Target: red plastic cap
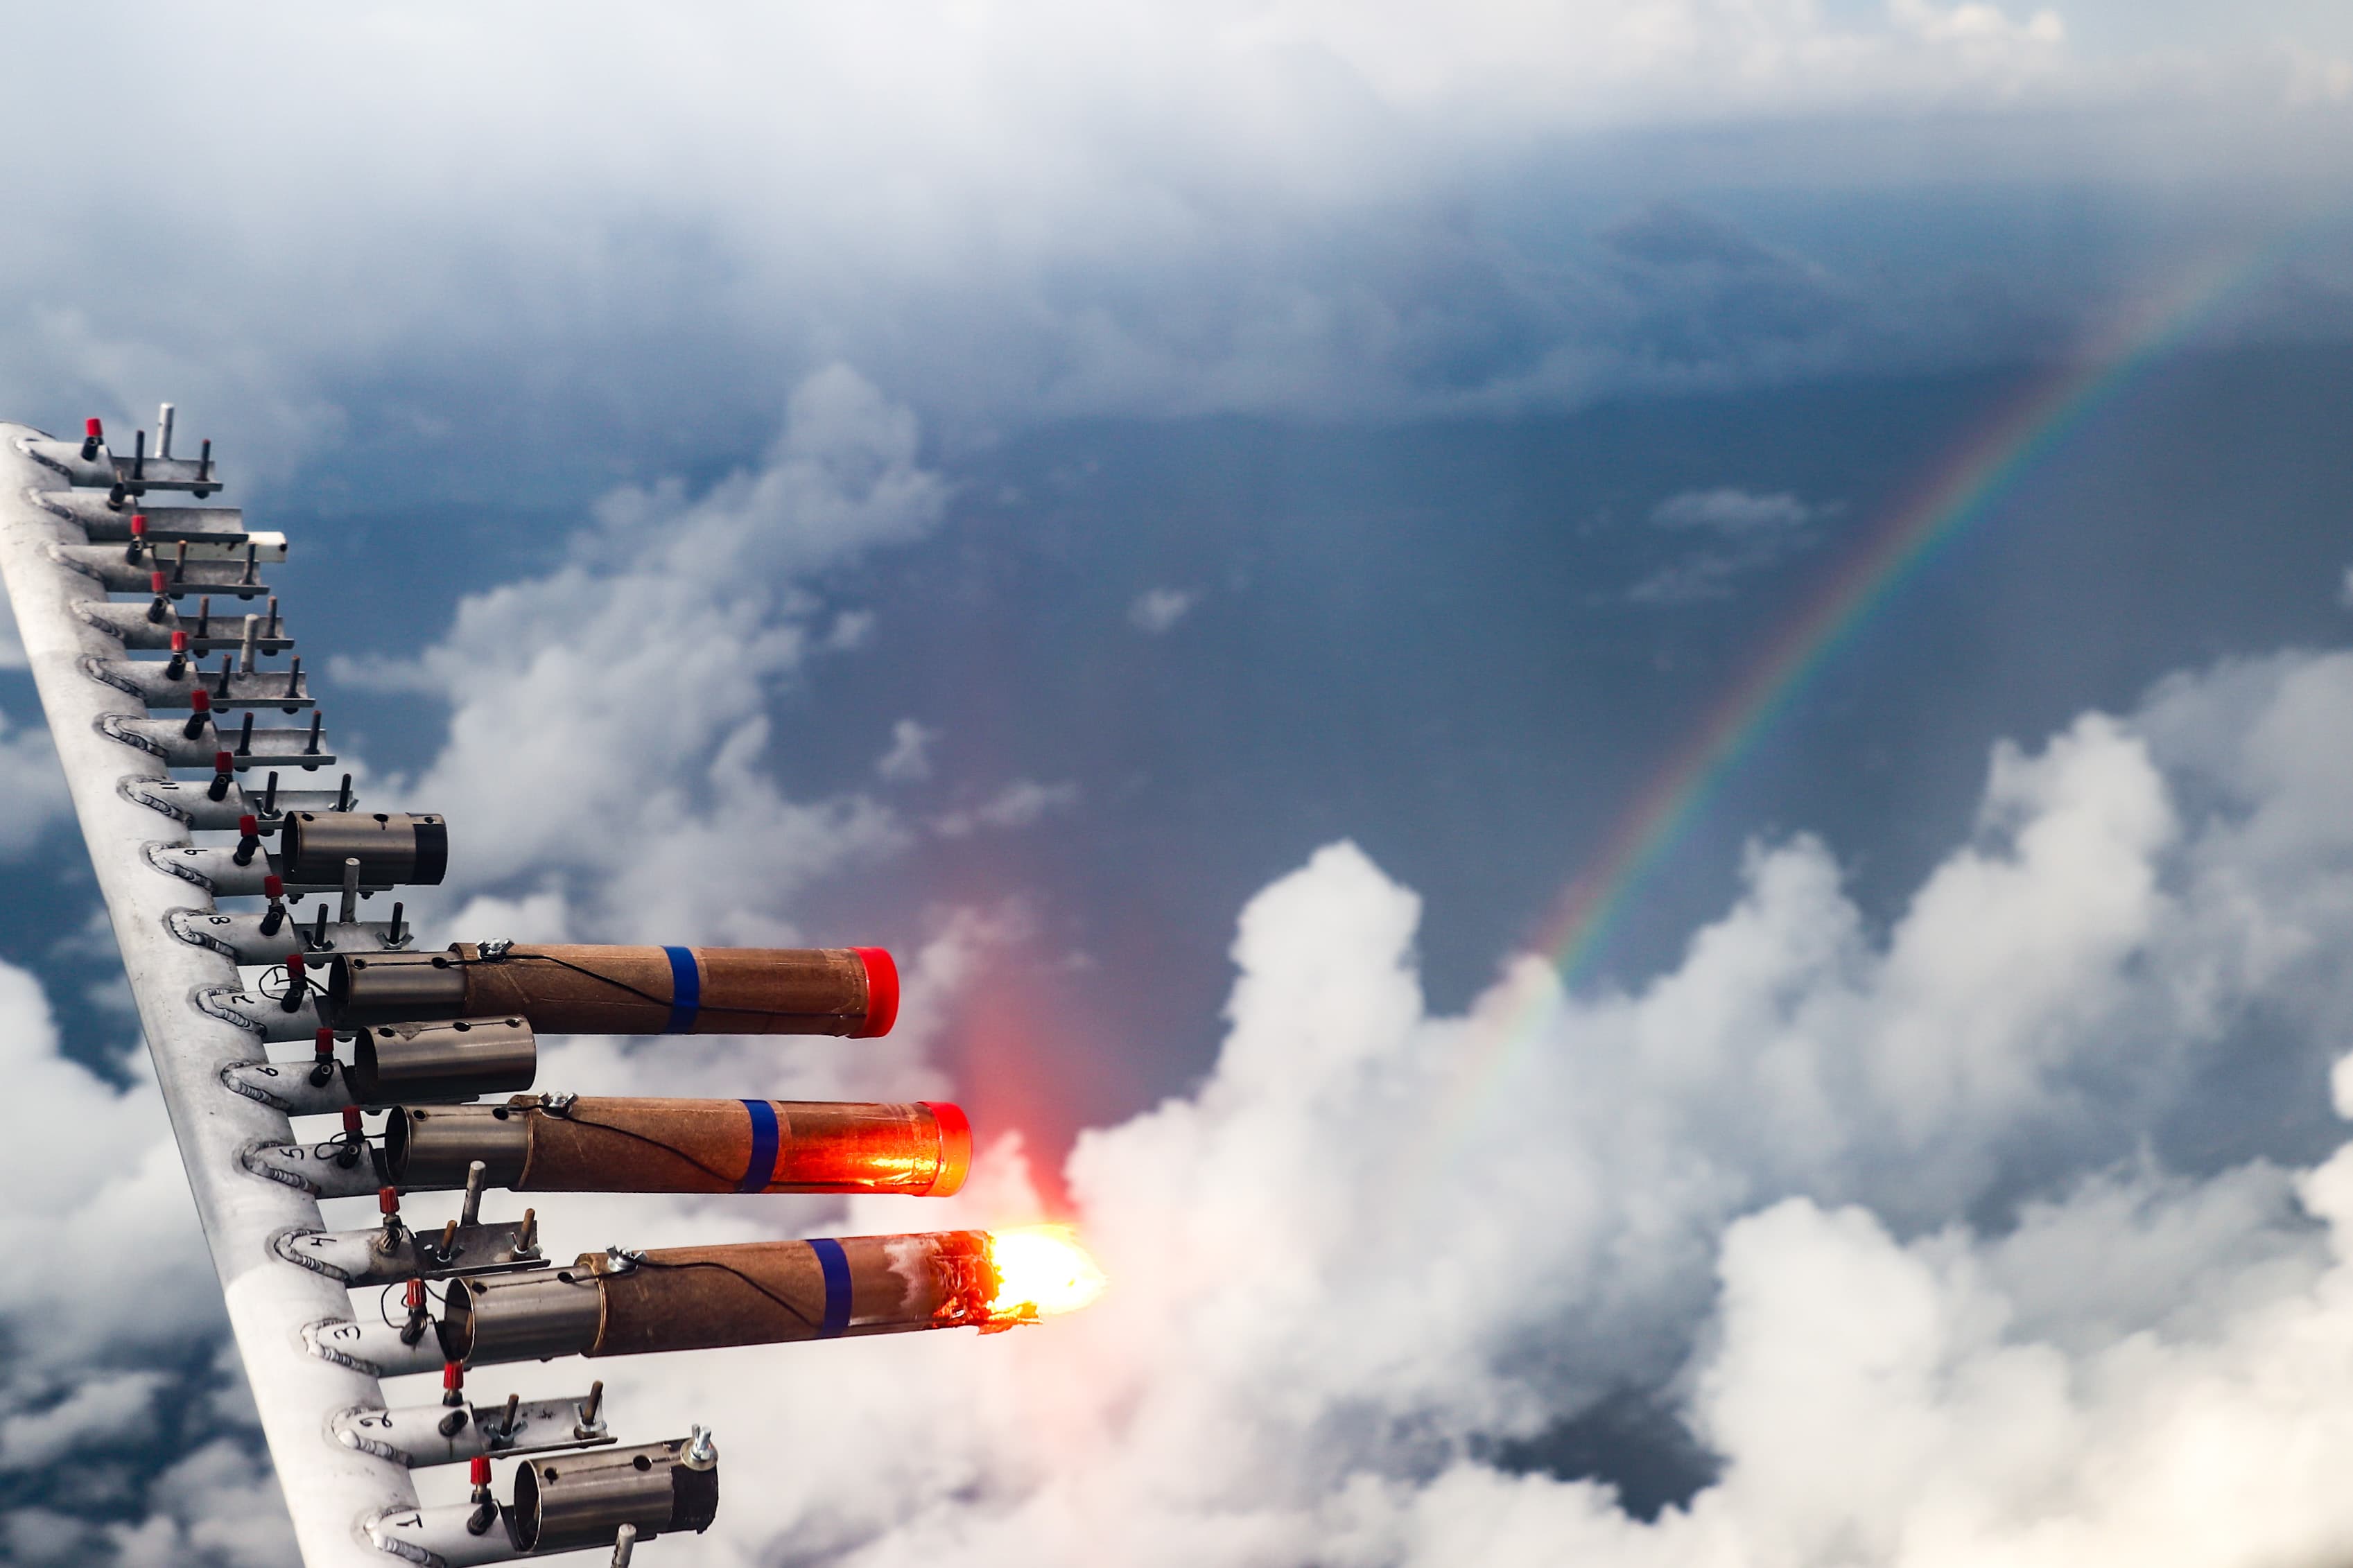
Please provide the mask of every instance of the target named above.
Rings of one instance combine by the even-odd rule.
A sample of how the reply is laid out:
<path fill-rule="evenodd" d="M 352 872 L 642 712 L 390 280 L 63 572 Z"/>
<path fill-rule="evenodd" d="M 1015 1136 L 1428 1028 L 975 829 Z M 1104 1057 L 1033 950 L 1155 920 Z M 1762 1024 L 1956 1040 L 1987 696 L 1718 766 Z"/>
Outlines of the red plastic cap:
<path fill-rule="evenodd" d="M 867 984 L 867 1009 L 860 1026 L 850 1032 L 849 1037 L 873 1037 L 886 1035 L 895 1024 L 900 1000 L 900 978 L 893 960 L 886 949 L 860 947 L 851 949 L 864 966 Z"/>
<path fill-rule="evenodd" d="M 134 513 L 130 523 L 130 530 L 134 536 L 143 535 L 148 531 L 148 520 L 144 513 Z"/>
<path fill-rule="evenodd" d="M 191 692 L 191 702 L 194 711 L 200 713 L 207 712 L 211 705 L 211 695 L 206 689 L 199 687 Z"/>
<path fill-rule="evenodd" d="M 491 1482 L 491 1468 L 490 1458 L 486 1455 L 475 1455 L 470 1461 L 470 1484 L 477 1488 L 487 1487 Z"/>
<path fill-rule="evenodd" d="M 85 423 L 86 437 L 92 439 L 102 439 L 102 428 L 101 420 L 97 417 L 88 417 Z"/>
<path fill-rule="evenodd" d="M 424 1307 L 427 1300 L 424 1282 L 421 1278 L 412 1277 L 406 1283 L 405 1290 L 405 1304 L 411 1309 Z"/>
<path fill-rule="evenodd" d="M 228 773 L 234 771 L 234 754 L 227 751 L 215 752 L 214 767 L 216 773 Z"/>
<path fill-rule="evenodd" d="M 969 1171 L 972 1151 L 972 1139 L 969 1121 L 960 1107 L 951 1102 L 919 1102 L 934 1113 L 939 1126 L 940 1152 L 936 1179 L 921 1195 L 949 1197 L 960 1190 Z"/>
<path fill-rule="evenodd" d="M 342 1113 L 342 1121 L 344 1131 L 351 1132 L 362 1131 L 362 1112 L 358 1107 L 345 1107 Z"/>
<path fill-rule="evenodd" d="M 462 1387 L 463 1374 L 461 1363 L 456 1361 L 445 1361 L 444 1373 L 444 1390 L 455 1390 Z"/>
<path fill-rule="evenodd" d="M 273 874 L 265 876 L 263 883 L 265 897 L 273 901 L 280 900 L 283 892 L 283 882 L 280 877 Z"/>
<path fill-rule="evenodd" d="M 316 1030 L 314 1037 L 314 1052 L 320 1055 L 329 1055 L 332 1053 L 334 1042 L 333 1029 L 327 1026 L 322 1026 Z"/>
<path fill-rule="evenodd" d="M 397 1214 L 399 1206 L 399 1191 L 396 1186 L 387 1185 L 379 1188 L 379 1205 L 381 1213 L 386 1215 Z M 454 1386 L 448 1383 L 445 1371 L 445 1386 Z M 453 1368 L 457 1363 L 451 1363 L 447 1365 Z"/>
<path fill-rule="evenodd" d="M 187 650 L 189 638 L 185 631 L 175 630 L 171 635 L 171 650 L 175 653 L 184 653 Z"/>
<path fill-rule="evenodd" d="M 284 960 L 284 965 L 290 979 L 298 979 L 303 976 L 305 969 L 305 960 L 301 953 L 289 953 Z"/>
<path fill-rule="evenodd" d="M 238 830 L 241 836 L 249 837 L 258 836 L 259 824 L 257 816 L 250 815 L 240 816 L 238 826 Z"/>
<path fill-rule="evenodd" d="M 160 596 L 166 593 L 168 582 L 167 575 L 163 570 L 151 573 L 151 592 Z"/>

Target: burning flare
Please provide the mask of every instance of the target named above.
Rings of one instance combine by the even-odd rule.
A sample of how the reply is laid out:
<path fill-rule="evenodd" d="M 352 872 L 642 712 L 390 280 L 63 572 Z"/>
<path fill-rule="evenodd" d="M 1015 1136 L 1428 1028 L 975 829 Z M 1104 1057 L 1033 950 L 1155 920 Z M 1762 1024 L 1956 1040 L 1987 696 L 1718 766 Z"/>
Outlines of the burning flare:
<path fill-rule="evenodd" d="M 991 1321 L 1008 1323 L 1079 1310 L 1093 1303 L 1108 1284 L 1101 1268 L 1067 1226 L 1043 1225 L 987 1234 L 989 1258 L 997 1279 L 997 1290 L 987 1309 Z"/>

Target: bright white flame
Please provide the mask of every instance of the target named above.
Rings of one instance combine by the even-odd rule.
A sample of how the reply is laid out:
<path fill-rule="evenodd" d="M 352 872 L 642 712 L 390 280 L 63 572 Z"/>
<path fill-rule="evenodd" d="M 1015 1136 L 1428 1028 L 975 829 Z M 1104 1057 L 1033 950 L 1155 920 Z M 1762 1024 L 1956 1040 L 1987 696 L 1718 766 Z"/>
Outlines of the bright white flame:
<path fill-rule="evenodd" d="M 1090 1306 L 1106 1289 L 1107 1280 L 1100 1268 L 1067 1226 L 1045 1225 L 989 1233 L 989 1255 L 998 1279 L 998 1290 L 987 1308 L 991 1319 L 1007 1320 L 1066 1313 Z"/>

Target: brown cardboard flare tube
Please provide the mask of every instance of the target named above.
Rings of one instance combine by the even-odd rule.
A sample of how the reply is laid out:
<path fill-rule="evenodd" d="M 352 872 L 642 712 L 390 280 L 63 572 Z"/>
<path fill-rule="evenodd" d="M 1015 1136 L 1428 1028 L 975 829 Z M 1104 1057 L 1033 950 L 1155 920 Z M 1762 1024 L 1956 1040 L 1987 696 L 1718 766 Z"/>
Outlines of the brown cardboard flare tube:
<path fill-rule="evenodd" d="M 656 1250 L 621 1265 L 602 1255 L 586 1255 L 564 1271 L 452 1279 L 439 1329 L 443 1352 L 453 1362 L 485 1364 L 569 1355 L 606 1356 L 909 1331 L 962 1326 L 988 1327 L 997 1280 L 986 1232 L 955 1232 L 769 1242 Z"/>
<path fill-rule="evenodd" d="M 391 952 L 336 957 L 328 982 L 328 1006 L 339 1026 L 495 1016 L 520 1016 L 542 1034 L 809 1034 L 869 1037 L 887 1033 L 895 1018 L 900 991 L 895 965 L 883 949 L 756 949 L 519 944 L 460 944 L 441 952 Z"/>
<path fill-rule="evenodd" d="M 409 1106 L 394 1109 L 385 1129 L 385 1153 L 392 1183 L 410 1191 L 463 1188 L 471 1162 L 484 1163 L 488 1185 L 526 1192 L 752 1193 L 886 1193 L 946 1197 L 960 1189 L 969 1167 L 972 1136 L 961 1109 L 945 1102 L 858 1103 L 640 1098 L 563 1098 L 526 1096 L 501 1105 Z"/>

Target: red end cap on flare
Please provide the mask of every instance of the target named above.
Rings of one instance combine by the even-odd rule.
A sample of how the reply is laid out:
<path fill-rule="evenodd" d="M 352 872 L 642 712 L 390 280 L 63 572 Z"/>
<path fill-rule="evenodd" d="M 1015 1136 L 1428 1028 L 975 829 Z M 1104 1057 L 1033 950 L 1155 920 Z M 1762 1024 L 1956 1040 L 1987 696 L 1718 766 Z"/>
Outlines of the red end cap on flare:
<path fill-rule="evenodd" d="M 130 522 L 130 531 L 134 537 L 143 536 L 148 530 L 148 520 L 144 513 L 134 513 Z"/>
<path fill-rule="evenodd" d="M 188 635 L 185 631 L 176 630 L 171 634 L 171 650 L 174 653 L 184 653 L 187 650 L 189 639 Z"/>
<path fill-rule="evenodd" d="M 273 874 L 265 876 L 263 881 L 265 897 L 272 901 L 278 901 L 282 898 L 283 890 L 282 878 Z"/>
<path fill-rule="evenodd" d="M 102 428 L 101 420 L 97 417 L 88 417 L 85 422 L 86 438 L 95 440 L 102 440 Z"/>
<path fill-rule="evenodd" d="M 251 815 L 244 815 L 239 817 L 238 831 L 242 837 L 258 837 L 259 829 L 258 816 Z"/>
<path fill-rule="evenodd" d="M 226 773 L 234 772 L 234 754 L 226 751 L 215 752 L 214 766 L 216 773 Z"/>
<path fill-rule="evenodd" d="M 950 1196 L 961 1190 L 969 1170 L 972 1152 L 972 1140 L 969 1121 L 960 1107 L 949 1102 L 919 1102 L 933 1112 L 940 1127 L 940 1163 L 935 1182 L 920 1195 Z"/>
<path fill-rule="evenodd" d="M 849 1037 L 873 1037 L 887 1035 L 895 1023 L 900 999 L 900 979 L 894 962 L 886 949 L 860 947 L 850 950 L 859 956 L 866 973 L 868 998 L 867 1010 L 859 1027 L 849 1032 Z"/>
<path fill-rule="evenodd" d="M 470 1460 L 470 1474 L 471 1485 L 477 1488 L 487 1488 L 491 1484 L 491 1466 L 490 1458 L 486 1455 L 476 1455 Z"/>
<path fill-rule="evenodd" d="M 168 585 L 168 574 L 161 571 L 151 572 L 151 592 L 160 596 L 166 593 Z"/>

